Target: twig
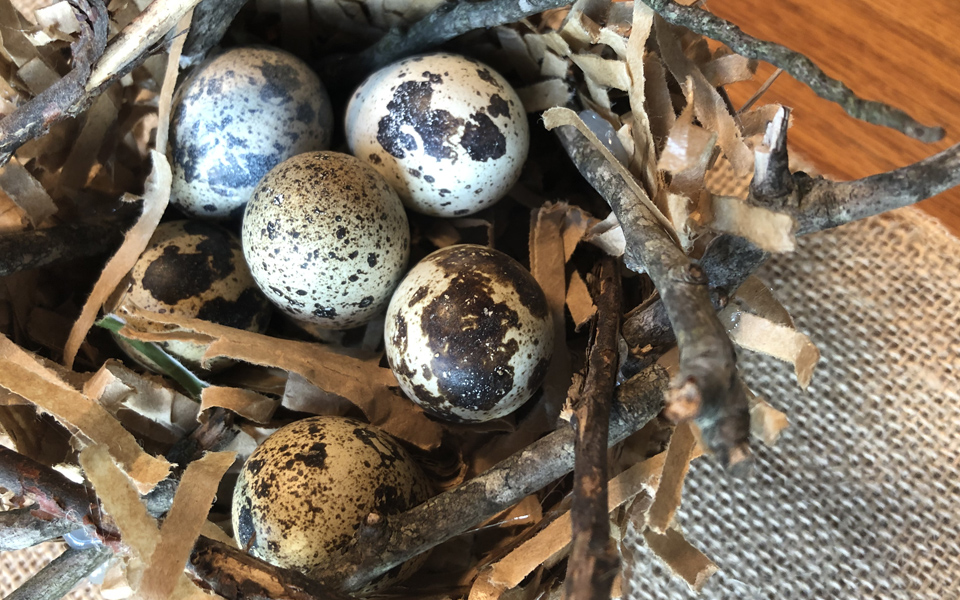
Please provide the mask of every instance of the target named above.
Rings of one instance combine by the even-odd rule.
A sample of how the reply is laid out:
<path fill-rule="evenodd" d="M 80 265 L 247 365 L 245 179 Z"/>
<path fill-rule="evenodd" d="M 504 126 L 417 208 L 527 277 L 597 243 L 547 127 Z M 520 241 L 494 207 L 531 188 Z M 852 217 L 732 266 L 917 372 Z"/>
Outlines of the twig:
<path fill-rule="evenodd" d="M 6 600 L 60 600 L 81 581 L 110 558 L 113 550 L 103 545 L 84 549 L 69 548 L 4 599 Z"/>
<path fill-rule="evenodd" d="M 736 357 L 733 346 L 712 305 L 704 271 L 685 255 L 632 190 L 602 155 L 572 126 L 563 126 L 556 129 L 558 137 L 576 167 L 593 188 L 606 200 L 619 220 L 627 243 L 625 258 L 627 266 L 639 271 L 642 266 L 650 276 L 661 297 L 680 349 L 680 376 L 668 395 L 668 416 L 676 420 L 695 416 L 705 443 L 724 465 L 735 465 L 749 458 L 749 407 L 742 389 L 737 383 Z"/>
<path fill-rule="evenodd" d="M 60 537 L 77 529 L 78 525 L 65 519 L 52 519 L 40 517 L 39 505 L 32 505 L 27 507 L 0 512 L 0 551 L 9 551 L 25 549 L 40 543 Z"/>
<path fill-rule="evenodd" d="M 776 81 L 785 70 L 781 68 L 777 68 L 760 87 L 736 112 L 737 116 L 749 110 L 769 89 Z"/>
<path fill-rule="evenodd" d="M 101 0 L 71 0 L 70 4 L 76 9 L 80 30 L 78 40 L 71 44 L 73 69 L 50 87 L 5 117 L 0 122 L 0 166 L 5 165 L 16 150 L 24 143 L 39 136 L 47 131 L 50 125 L 62 119 L 80 114 L 94 98 L 84 93 L 84 87 L 89 77 L 93 65 L 103 53 L 107 39 L 109 20 L 106 8 Z"/>
<path fill-rule="evenodd" d="M 350 600 L 350 596 L 330 589 L 294 570 L 280 568 L 266 563 L 240 550 L 202 536 L 197 540 L 188 562 L 188 570 L 202 586 L 229 600 Z"/>
<path fill-rule="evenodd" d="M 618 263 L 606 255 L 600 265 L 597 307 L 596 335 L 589 353 L 587 375 L 581 395 L 582 401 L 574 413 L 576 434 L 573 499 L 571 509 L 573 536 L 571 555 L 568 564 L 564 596 L 569 600 L 608 600 L 619 561 L 619 555 L 610 538 L 607 484 L 608 478 L 607 458 L 609 411 L 613 398 L 619 357 L 618 336 L 621 311 L 621 285 Z"/>
<path fill-rule="evenodd" d="M 359 54 L 336 57 L 322 69 L 328 74 L 323 80 L 338 80 L 345 77 L 357 81 L 371 71 L 407 56 L 433 48 L 458 36 L 476 29 L 484 29 L 518 21 L 526 17 L 570 4 L 570 0 L 488 0 L 481 2 L 466 0 L 448 0 L 422 19 L 407 28 L 394 27 L 375 44 Z"/>
<path fill-rule="evenodd" d="M 927 143 L 939 141 L 945 134 L 943 127 L 929 127 L 918 122 L 903 111 L 880 102 L 864 100 L 856 96 L 852 90 L 840 81 L 829 77 L 811 60 L 805 56 L 776 43 L 757 39 L 746 34 L 735 25 L 702 9 L 681 5 L 671 0 L 641 0 L 671 24 L 682 26 L 696 33 L 721 42 L 742 56 L 765 61 L 783 69 L 824 99 L 837 103 L 852 117 L 874 124 L 892 128 L 914 138 Z"/>
<path fill-rule="evenodd" d="M 234 19 L 248 0 L 202 0 L 194 9 L 191 25 L 181 54 L 179 63 L 181 68 L 185 69 L 203 61 L 210 50 L 220 42 Z"/>
<path fill-rule="evenodd" d="M 60 225 L 44 229 L 12 233 L 0 235 L 0 277 L 21 271 L 52 265 L 78 258 L 83 258 L 97 255 L 117 247 L 123 238 L 123 232 L 120 224 L 115 221 L 102 221 L 100 222 L 79 222 Z"/>
<path fill-rule="evenodd" d="M 360 589 L 367 583 L 410 558 L 428 550 L 466 531 L 509 507 L 572 470 L 574 465 L 574 433 L 571 428 L 563 427 L 540 439 L 476 477 L 408 511 L 394 516 L 369 518 L 351 545 L 342 555 L 344 586 L 348 591 Z M 655 366 L 639 374 L 619 390 L 610 420 L 609 445 L 618 443 L 643 426 L 659 413 L 663 405 L 663 392 L 668 384 L 667 374 L 662 368 Z"/>

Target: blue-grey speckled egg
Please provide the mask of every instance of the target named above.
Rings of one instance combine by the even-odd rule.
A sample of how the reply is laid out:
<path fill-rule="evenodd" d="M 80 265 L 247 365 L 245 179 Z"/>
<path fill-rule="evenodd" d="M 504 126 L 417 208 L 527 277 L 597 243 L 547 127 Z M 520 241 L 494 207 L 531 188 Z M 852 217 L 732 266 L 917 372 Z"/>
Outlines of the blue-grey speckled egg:
<path fill-rule="evenodd" d="M 244 260 L 239 240 L 224 229 L 211 223 L 181 220 L 163 223 L 157 227 L 147 247 L 129 274 L 124 292 L 118 301 L 119 305 L 136 307 L 150 311 L 201 319 L 228 326 L 262 333 L 266 329 L 270 315 L 270 304 L 255 284 Z M 198 370 L 205 347 L 188 342 L 172 341 L 159 344 L 169 353 L 191 368 Z M 118 336 L 114 336 L 121 348 L 133 359 L 148 369 L 159 370 L 153 363 Z M 228 359 L 215 359 L 210 369 L 215 370 L 230 365 Z"/>
<path fill-rule="evenodd" d="M 502 252 L 477 245 L 455 245 L 433 252 L 413 267 L 397 288 L 388 307 L 384 333 L 387 359 L 404 392 L 425 410 L 444 419 L 463 422 L 483 422 L 509 414 L 533 396 L 544 380 L 554 346 L 554 331 L 545 295 L 532 275 L 517 262 Z"/>
<path fill-rule="evenodd" d="M 296 320 L 311 322 L 322 329 L 344 329 L 361 325 L 371 320 L 385 308 L 406 267 L 410 248 L 410 234 L 406 213 L 396 193 L 373 168 L 352 156 L 333 152 L 311 152 L 288 159 L 270 171 L 258 185 L 244 215 L 242 230 L 243 251 L 256 282 L 273 303 Z"/>
<path fill-rule="evenodd" d="M 333 125 L 332 108 L 323 84 L 304 62 L 285 52 L 271 48 L 253 47 L 229 50 L 198 67 L 178 90 L 171 125 L 171 144 L 173 180 L 171 201 L 188 215 L 203 218 L 222 219 L 240 215 L 260 178 L 281 161 L 300 153 L 328 148 Z"/>
<path fill-rule="evenodd" d="M 452 54 L 430 54 L 405 59 L 374 73 L 356 91 L 347 107 L 346 136 L 353 154 L 374 166 L 392 184 L 409 209 L 429 215 L 447 217 L 472 214 L 499 201 L 519 178 L 529 147 L 529 131 L 526 114 L 517 94 L 503 77 L 487 66 L 472 59 Z"/>

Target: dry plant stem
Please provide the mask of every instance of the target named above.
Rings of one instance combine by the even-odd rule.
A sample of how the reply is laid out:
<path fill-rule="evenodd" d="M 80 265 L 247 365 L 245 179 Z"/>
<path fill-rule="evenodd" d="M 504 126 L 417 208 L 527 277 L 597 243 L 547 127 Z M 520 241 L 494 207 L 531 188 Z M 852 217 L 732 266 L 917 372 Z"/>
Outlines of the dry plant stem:
<path fill-rule="evenodd" d="M 197 541 L 188 562 L 188 570 L 201 586 L 209 589 L 228 600 L 349 600 L 351 597 L 325 587 L 295 570 L 285 569 L 270 565 L 240 550 L 201 536 Z"/>
<path fill-rule="evenodd" d="M 123 239 L 123 232 L 118 223 L 112 221 L 68 223 L 44 229 L 12 233 L 0 235 L 0 278 L 17 272 L 55 264 L 79 258 L 94 256 L 116 248 Z"/>
<path fill-rule="evenodd" d="M 5 165 L 13 154 L 22 144 L 45 133 L 51 124 L 65 118 L 78 115 L 88 106 L 93 97 L 85 94 L 84 89 L 93 65 L 103 53 L 107 41 L 109 18 L 102 0 L 69 0 L 74 8 L 80 25 L 79 39 L 71 45 L 73 69 L 50 87 L 5 117 L 0 122 L 0 166 Z"/>
<path fill-rule="evenodd" d="M 103 545 L 91 548 L 83 549 L 69 548 L 4 599 L 7 600 L 59 600 L 72 590 L 75 586 L 111 557 L 113 551 Z"/>
<path fill-rule="evenodd" d="M 574 433 L 571 427 L 563 427 L 542 438 L 474 478 L 406 512 L 393 516 L 372 516 L 362 528 L 354 543 L 342 556 L 344 585 L 347 590 L 355 590 L 410 558 L 428 550 L 466 531 L 518 502 L 525 497 L 571 471 L 574 465 Z M 663 393 L 669 382 L 667 373 L 660 366 L 653 366 L 634 377 L 617 395 L 618 400 L 611 410 L 609 433 L 609 446 L 618 443 L 643 426 L 659 413 L 663 405 Z"/>
<path fill-rule="evenodd" d="M 671 24 L 682 26 L 696 33 L 723 43 L 742 56 L 765 61 L 783 69 L 823 98 L 838 104 L 852 117 L 874 124 L 892 128 L 914 138 L 927 143 L 939 141 L 945 134 L 943 128 L 926 126 L 918 122 L 902 110 L 879 102 L 865 100 L 856 96 L 852 90 L 840 81 L 827 76 L 815 63 L 805 56 L 776 43 L 757 39 L 744 33 L 735 25 L 707 11 L 691 6 L 685 6 L 671 0 L 641 0 Z"/>
<path fill-rule="evenodd" d="M 734 347 L 716 314 L 703 270 L 685 255 L 602 155 L 572 126 L 556 128 L 557 135 L 574 164 L 587 181 L 608 203 L 620 222 L 626 241 L 625 264 L 635 270 L 646 269 L 659 293 L 680 349 L 680 376 L 668 397 L 668 411 L 673 419 L 696 417 L 705 443 L 724 465 L 735 465 L 749 457 L 749 407 L 742 389 L 738 384 Z M 687 407 L 682 413 L 676 407 Z"/>
<path fill-rule="evenodd" d="M 46 541 L 58 538 L 76 529 L 80 526 L 65 519 L 56 519 L 50 520 L 37 516 L 39 512 L 37 505 L 0 512 L 0 551 L 9 551 L 25 549 Z"/>
<path fill-rule="evenodd" d="M 203 0 L 194 9 L 190 27 L 179 62 L 181 69 L 187 68 L 202 62 L 210 50 L 220 42 L 234 19 L 248 0 Z"/>
<path fill-rule="evenodd" d="M 340 58 L 339 64 L 330 65 L 331 69 L 341 76 L 358 79 L 367 73 L 404 57 L 433 48 L 458 36 L 476 29 L 484 29 L 514 22 L 538 13 L 570 4 L 570 0 L 488 0 L 482 1 L 448 0 L 421 20 L 406 28 L 393 28 L 376 43 L 358 55 Z"/>
<path fill-rule="evenodd" d="M 574 424 L 576 431 L 573 499 L 571 509 L 573 535 L 571 555 L 568 564 L 564 596 L 568 600 L 604 600 L 609 598 L 614 578 L 618 570 L 619 554 L 611 541 L 607 486 L 608 476 L 607 456 L 609 415 L 614 393 L 619 358 L 618 337 L 621 308 L 621 285 L 618 263 L 611 257 L 605 256 L 600 265 L 595 336 L 588 357 L 588 371 L 580 397 L 580 405 L 576 407 Z"/>

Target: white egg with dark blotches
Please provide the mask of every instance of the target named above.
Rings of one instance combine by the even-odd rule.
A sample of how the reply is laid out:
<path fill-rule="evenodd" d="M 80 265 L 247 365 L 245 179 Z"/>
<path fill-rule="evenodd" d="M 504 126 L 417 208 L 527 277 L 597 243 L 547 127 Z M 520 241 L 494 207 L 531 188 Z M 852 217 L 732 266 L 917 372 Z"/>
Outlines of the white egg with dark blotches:
<path fill-rule="evenodd" d="M 252 453 L 241 469 L 232 500 L 232 520 L 238 545 L 253 555 L 277 566 L 295 569 L 328 585 L 338 588 L 345 575 L 342 554 L 352 544 L 364 542 L 357 539 L 360 526 L 372 515 L 386 516 L 404 512 L 430 497 L 430 483 L 412 457 L 390 436 L 374 427 L 349 418 L 326 416 L 296 421 L 276 431 Z M 406 578 L 422 564 L 426 556 L 408 562 L 367 587 L 364 592 L 374 591 Z"/>
<path fill-rule="evenodd" d="M 253 280 L 243 256 L 239 240 L 223 228 L 210 223 L 180 220 L 160 224 L 125 281 L 126 289 L 118 301 L 118 305 L 135 307 L 154 312 L 196 318 L 248 331 L 263 332 L 269 322 L 270 305 Z M 200 369 L 204 346 L 180 341 L 159 343 L 168 353 L 195 370 Z M 157 371 L 157 366 L 115 334 L 116 341 L 128 355 L 146 368 Z M 215 359 L 209 369 L 216 370 L 231 363 L 225 359 Z"/>
<path fill-rule="evenodd" d="M 448 420 L 466 422 L 483 422 L 509 414 L 533 396 L 544 380 L 554 345 L 554 330 L 545 295 L 531 274 L 506 254 L 486 247 L 471 245 L 455 245 L 434 252 L 413 267 L 398 287 L 388 307 L 385 328 L 386 355 L 403 391 L 429 413 Z"/>
<path fill-rule="evenodd" d="M 349 155 L 332 152 L 315 152 L 296 156 L 275 167 L 261 181 L 247 207 L 242 224 L 243 251 L 256 282 L 271 301 L 294 319 L 309 322 L 326 329 L 344 329 L 365 324 L 383 311 L 406 267 L 410 248 L 409 224 L 402 203 L 387 182 L 370 166 Z"/>
<path fill-rule="evenodd" d="M 201 64 L 178 89 L 172 116 L 170 140 L 173 178 L 171 202 L 188 215 L 201 218 L 222 219 L 239 216 L 261 177 L 282 161 L 300 153 L 328 148 L 333 127 L 333 116 L 329 98 L 321 81 L 302 60 L 280 50 L 262 47 L 233 48 Z"/>
<path fill-rule="evenodd" d="M 353 154 L 374 166 L 393 185 L 404 202 L 412 210 L 429 215 L 447 217 L 473 214 L 498 202 L 518 180 L 529 150 L 529 130 L 526 115 L 519 97 L 506 80 L 491 68 L 475 60 L 453 54 L 429 54 L 405 59 L 375 72 L 355 92 L 347 108 L 346 123 L 347 140 Z"/>

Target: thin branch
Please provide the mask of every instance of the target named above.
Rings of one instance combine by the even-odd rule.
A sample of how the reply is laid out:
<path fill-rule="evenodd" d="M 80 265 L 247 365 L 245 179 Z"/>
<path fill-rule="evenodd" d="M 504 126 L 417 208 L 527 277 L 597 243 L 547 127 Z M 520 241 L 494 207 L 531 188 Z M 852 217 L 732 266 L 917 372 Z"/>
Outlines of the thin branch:
<path fill-rule="evenodd" d="M 190 27 L 179 62 L 181 69 L 186 69 L 203 61 L 211 49 L 219 44 L 234 19 L 248 0 L 202 0 L 194 9 Z"/>
<path fill-rule="evenodd" d="M 650 276 L 660 295 L 680 349 L 680 376 L 668 396 L 668 413 L 671 418 L 680 419 L 695 416 L 703 434 L 703 440 L 723 464 L 735 465 L 749 458 L 749 409 L 746 397 L 737 382 L 736 358 L 733 345 L 716 315 L 703 270 L 688 258 L 599 151 L 570 125 L 556 128 L 558 137 L 576 167 L 593 188 L 606 200 L 619 220 L 627 242 L 625 258 L 628 267 L 638 270 L 643 267 Z"/>
<path fill-rule="evenodd" d="M 641 0 L 671 24 L 682 26 L 694 32 L 725 44 L 735 52 L 746 57 L 765 61 L 783 69 L 824 99 L 837 103 L 852 117 L 874 124 L 892 128 L 914 138 L 927 143 L 939 141 L 945 134 L 943 127 L 929 127 L 918 122 L 903 111 L 880 102 L 864 100 L 856 96 L 852 90 L 840 81 L 829 77 L 811 60 L 805 56 L 776 43 L 757 39 L 745 33 L 732 23 L 699 8 L 681 5 L 671 0 Z"/>
<path fill-rule="evenodd" d="M 407 28 L 396 27 L 387 32 L 377 43 L 356 55 L 334 57 L 334 62 L 328 63 L 323 70 L 329 74 L 324 80 L 338 80 L 345 77 L 357 81 L 369 72 L 402 58 L 431 49 L 456 37 L 476 29 L 484 29 L 515 22 L 538 13 L 571 4 L 569 0 L 488 0 L 481 2 L 469 0 L 448 0 L 422 19 Z"/>
<path fill-rule="evenodd" d="M 328 588 L 294 570 L 275 567 L 240 550 L 202 536 L 196 542 L 187 565 L 190 573 L 200 585 L 229 600 L 350 600 L 351 597 Z"/>
<path fill-rule="evenodd" d="M 51 519 L 40 511 L 38 504 L 26 507 L 0 512 L 0 551 L 11 551 L 29 548 L 37 544 L 58 538 L 77 529 L 78 525 L 65 519 Z"/>
<path fill-rule="evenodd" d="M 587 374 L 581 396 L 581 401 L 575 412 L 576 434 L 573 499 L 571 509 L 573 536 L 571 555 L 568 564 L 564 596 L 569 600 L 608 600 L 619 562 L 619 554 L 611 541 L 607 486 L 608 476 L 607 456 L 609 415 L 614 393 L 617 369 L 619 361 L 618 338 L 621 309 L 621 287 L 619 266 L 613 258 L 606 256 L 601 262 L 595 338 L 589 353 Z"/>
<path fill-rule="evenodd" d="M 85 85 L 90 75 L 93 65 L 102 55 L 107 41 L 109 18 L 102 0 L 70 0 L 70 4 L 76 9 L 80 30 L 78 40 L 71 44 L 73 69 L 51 86 L 7 116 L 0 120 L 0 166 L 5 165 L 16 150 L 25 143 L 45 133 L 52 124 L 65 118 L 79 115 L 94 98 L 85 93 Z"/>
<path fill-rule="evenodd" d="M 409 559 L 465 532 L 571 471 L 574 466 L 574 431 L 568 427 L 562 427 L 533 443 L 474 478 L 403 513 L 388 517 L 377 515 L 370 517 L 351 544 L 341 556 L 343 585 L 348 591 L 360 589 L 369 582 Z M 609 445 L 617 444 L 639 429 L 659 413 L 663 405 L 663 392 L 668 386 L 668 376 L 662 368 L 655 366 L 639 374 L 619 388 L 610 420 Z"/>
<path fill-rule="evenodd" d="M 83 258 L 105 253 L 118 247 L 123 238 L 122 224 L 112 220 L 105 220 L 98 222 L 79 222 L 60 225 L 44 229 L 11 233 L 0 235 L 0 277 L 21 271 L 52 265 L 79 258 Z"/>
<path fill-rule="evenodd" d="M 109 547 L 102 545 L 90 548 L 82 549 L 69 548 L 4 599 L 7 600 L 60 600 L 79 583 L 110 558 L 113 552 Z"/>

